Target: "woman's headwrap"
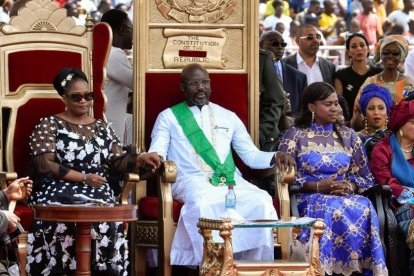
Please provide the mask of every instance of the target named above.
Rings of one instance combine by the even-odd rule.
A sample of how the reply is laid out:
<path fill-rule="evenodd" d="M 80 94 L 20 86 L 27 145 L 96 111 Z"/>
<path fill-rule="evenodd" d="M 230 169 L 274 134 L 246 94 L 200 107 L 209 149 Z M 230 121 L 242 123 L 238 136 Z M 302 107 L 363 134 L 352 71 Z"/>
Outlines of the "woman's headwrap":
<path fill-rule="evenodd" d="M 80 70 L 76 68 L 75 68 L 66 67 L 61 69 L 55 77 L 53 81 L 53 85 L 57 92 L 61 96 L 65 94 L 65 91 L 72 79 L 76 78 L 80 78 L 88 82 L 87 75 L 86 77 L 85 73 Z"/>
<path fill-rule="evenodd" d="M 400 49 L 401 53 L 400 58 L 400 62 L 404 62 L 409 50 L 408 43 L 406 39 L 401 35 L 389 35 L 379 40 L 374 46 L 374 56 L 373 61 L 378 64 L 381 60 L 381 54 L 384 48 L 388 45 L 395 42 Z"/>
<path fill-rule="evenodd" d="M 376 84 L 368 84 L 362 91 L 361 96 L 359 100 L 359 104 L 361 108 L 361 110 L 364 116 L 366 116 L 366 109 L 369 102 L 372 98 L 377 97 L 381 99 L 385 104 L 388 117 L 390 114 L 391 108 L 393 104 L 393 99 L 388 89 L 382 86 L 380 86 Z"/>
<path fill-rule="evenodd" d="M 406 101 L 404 100 L 399 103 L 393 106 L 391 110 L 391 116 L 390 120 L 388 124 L 389 129 L 390 129 L 395 133 L 403 126 L 412 118 L 414 117 L 414 101 Z"/>

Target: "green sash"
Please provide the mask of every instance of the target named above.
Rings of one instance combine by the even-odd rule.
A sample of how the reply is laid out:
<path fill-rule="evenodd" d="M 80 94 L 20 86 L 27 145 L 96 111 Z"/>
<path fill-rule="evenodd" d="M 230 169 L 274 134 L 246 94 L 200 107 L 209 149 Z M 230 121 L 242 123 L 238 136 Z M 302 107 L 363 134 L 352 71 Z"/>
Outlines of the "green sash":
<path fill-rule="evenodd" d="M 202 158 L 214 171 L 211 181 L 211 184 L 215 186 L 230 185 L 235 185 L 234 176 L 235 170 L 235 166 L 231 150 L 229 152 L 223 164 L 222 165 L 217 154 L 217 153 L 198 125 L 192 113 L 185 102 L 183 102 L 171 107 L 171 108 L 183 131 L 195 150 Z"/>

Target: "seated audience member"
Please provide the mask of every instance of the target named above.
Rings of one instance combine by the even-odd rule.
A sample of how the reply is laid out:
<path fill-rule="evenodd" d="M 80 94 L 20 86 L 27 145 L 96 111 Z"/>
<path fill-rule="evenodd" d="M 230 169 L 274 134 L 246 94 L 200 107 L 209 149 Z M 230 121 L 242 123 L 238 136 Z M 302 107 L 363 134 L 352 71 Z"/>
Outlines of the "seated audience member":
<path fill-rule="evenodd" d="M 298 28 L 300 24 L 299 23 L 298 21 L 293 20 L 290 24 L 289 36 L 285 36 L 284 39 L 287 44 L 286 56 L 292 55 L 297 51 L 294 49 L 291 48 L 297 46 L 296 39 L 297 28 Z"/>
<path fill-rule="evenodd" d="M 383 31 L 385 35 L 389 35 L 390 28 L 394 27 L 398 26 L 397 27 L 401 28 L 401 33 L 406 32 L 408 32 L 408 23 L 410 19 L 414 15 L 413 11 L 414 5 L 413 1 L 409 0 L 404 0 L 404 8 L 402 9 L 395 9 L 390 13 L 388 15 L 383 25 Z M 400 0 L 395 2 L 400 2 L 401 4 Z"/>
<path fill-rule="evenodd" d="M 358 194 L 373 186 L 373 180 L 361 141 L 357 134 L 352 129 L 337 125 L 339 107 L 337 95 L 334 88 L 329 83 L 317 82 L 310 85 L 305 89 L 302 100 L 302 113 L 296 121 L 296 126 L 287 131 L 279 146 L 279 151 L 287 153 L 295 158 L 297 165 L 295 183 L 301 187 L 303 193 L 297 195 L 299 214 L 304 216 L 323 219 L 326 225 L 324 233 L 320 240 L 320 259 L 323 270 L 327 275 L 338 274 L 350 275 L 354 273 L 362 273 L 366 275 L 388 275 L 382 245 L 379 235 L 377 215 L 370 200 Z M 303 231 L 298 239 L 306 241 L 309 236 L 307 231 Z"/>
<path fill-rule="evenodd" d="M 370 84 L 365 87 L 362 91 L 359 103 L 364 120 L 364 129 L 357 133 L 363 142 L 364 142 L 368 139 L 375 133 L 379 130 L 383 132 L 387 130 L 387 126 L 388 120 L 393 102 L 390 92 L 384 87 L 374 84 Z"/>
<path fill-rule="evenodd" d="M 413 221 L 414 215 L 413 209 L 414 189 L 414 157 L 413 153 L 414 141 L 414 101 L 409 101 L 403 100 L 392 108 L 389 127 L 392 132 L 377 143 L 372 152 L 370 165 L 377 184 L 388 184 L 391 186 L 393 195 L 392 205 L 395 216 L 404 234 L 408 246 L 411 250 L 410 271 L 410 275 L 414 274 L 413 258 L 414 238 L 414 233 L 410 230 L 414 225 Z"/>
<path fill-rule="evenodd" d="M 17 230 L 17 226 L 20 221 L 20 218 L 16 216 L 13 212 L 9 211 L 9 203 L 12 201 L 22 200 L 27 198 L 32 193 L 32 181 L 27 177 L 21 178 L 14 181 L 6 188 L 0 192 L 0 248 L 0 275 L 19 275 L 17 244 L 10 240 L 18 234 Z M 16 274 L 8 273 L 15 270 Z"/>
<path fill-rule="evenodd" d="M 365 34 L 367 39 L 369 43 L 369 45 L 374 45 L 377 41 L 377 34 L 381 35 L 382 33 L 382 24 L 378 18 L 378 17 L 373 8 L 373 1 L 371 0 L 363 0 L 361 1 L 363 9 L 356 17 L 356 18 L 360 23 L 361 21 L 360 27 L 361 31 Z"/>
<path fill-rule="evenodd" d="M 359 130 L 363 128 L 362 122 L 362 118 L 359 103 L 360 94 L 363 88 L 369 84 L 375 84 L 383 86 L 389 90 L 393 98 L 394 103 L 399 103 L 403 98 L 405 93 L 413 90 L 414 83 L 414 79 L 401 73 L 399 69 L 400 64 L 404 62 L 409 50 L 406 40 L 400 35 L 390 35 L 380 40 L 375 46 L 374 62 L 378 63 L 382 62 L 384 69 L 382 72 L 370 77 L 368 77 L 362 85 L 356 97 L 354 104 L 353 116 L 351 123 L 355 130 Z"/>
<path fill-rule="evenodd" d="M 285 48 L 287 45 L 284 40 L 282 34 L 276 31 L 270 31 L 263 34 L 260 38 L 259 46 L 263 49 L 267 50 L 273 53 L 274 56 L 273 61 L 274 70 L 279 77 L 282 81 L 284 91 L 289 93 L 290 97 L 291 109 L 293 114 L 298 114 L 300 107 L 300 103 L 302 96 L 303 91 L 307 85 L 307 79 L 306 75 L 293 67 L 287 64 L 282 59 L 284 54 Z"/>
<path fill-rule="evenodd" d="M 285 1 L 279 0 L 274 0 L 272 3 L 273 8 L 274 7 L 275 11 L 273 15 L 270 15 L 265 18 L 264 21 L 265 30 L 268 31 L 272 30 L 273 32 L 275 29 L 276 25 L 279 21 L 283 23 L 285 27 L 285 31 L 284 35 L 289 35 L 290 22 L 292 21 L 292 17 L 283 14 L 283 6 Z"/>
<path fill-rule="evenodd" d="M 66 106 L 65 111 L 61 113 L 41 119 L 30 137 L 30 141 L 34 186 L 33 194 L 30 199 L 31 204 L 46 204 L 73 203 L 76 199 L 74 194 L 81 194 L 104 203 L 116 204 L 114 192 L 118 187 L 109 183 L 111 176 L 134 170 L 144 164 L 143 158 L 153 167 L 160 165 L 152 162 L 154 155 L 145 153 L 138 154 L 134 147 L 124 148 L 111 127 L 100 119 L 96 120 L 88 115 L 93 97 L 93 92 L 90 92 L 87 77 L 83 72 L 75 68 L 62 68 L 53 80 L 54 87 L 62 98 Z M 76 243 L 74 239 L 76 231 L 76 224 L 42 221 L 36 220 L 33 224 L 32 231 L 29 235 L 28 260 L 27 271 L 32 275 L 50 274 L 54 275 L 73 274 L 76 268 L 75 253 Z M 92 235 L 92 257 L 91 261 L 92 269 L 98 275 L 104 270 L 111 275 L 123 275 L 127 268 L 127 242 L 124 236 L 122 223 L 102 223 L 93 224 Z"/>
<path fill-rule="evenodd" d="M 324 11 L 321 13 L 320 18 L 318 21 L 318 25 L 320 30 L 325 38 L 327 39 L 334 34 L 335 28 L 335 24 L 338 19 L 338 18 L 335 13 L 335 10 L 337 6 L 336 1 L 328 0 L 324 0 L 323 3 L 324 7 Z"/>
<path fill-rule="evenodd" d="M 275 31 L 276 31 L 282 34 L 285 32 L 285 26 L 282 22 L 278 22 L 277 24 L 276 22 Z"/>
<path fill-rule="evenodd" d="M 319 18 L 320 6 L 320 2 L 317 0 L 313 0 L 309 1 L 309 7 L 300 12 L 295 15 L 295 20 L 299 22 L 299 25 L 308 24 L 310 24 L 314 26 L 317 26 Z"/>
<path fill-rule="evenodd" d="M 361 86 L 368 77 L 381 73 L 382 69 L 373 66 L 368 63 L 368 58 L 370 50 L 368 41 L 363 33 L 353 33 L 348 36 L 345 42 L 346 50 L 346 54 L 350 60 L 351 65 L 345 68 L 338 70 L 336 73 L 334 84 L 337 93 L 344 96 L 348 103 L 349 110 L 353 110 L 355 99 Z M 346 117 L 346 121 L 351 121 L 351 113 L 350 116 Z"/>
<path fill-rule="evenodd" d="M 173 198 L 184 202 L 172 245 L 171 256 L 171 265 L 199 266 L 201 262 L 203 253 L 203 240 L 196 227 L 199 217 L 215 219 L 222 217 L 225 213 L 224 199 L 227 192 L 227 185 L 235 185 L 234 189 L 237 199 L 236 211 L 246 219 L 276 219 L 277 215 L 273 206 L 271 198 L 268 194 L 245 180 L 234 165 L 231 148 L 235 151 L 246 164 L 253 168 L 269 168 L 277 164 L 280 169 L 291 168 L 293 161 L 288 155 L 281 153 L 259 151 L 253 143 L 242 121 L 232 112 L 216 104 L 209 102 L 211 91 L 209 73 L 200 64 L 191 64 L 182 69 L 180 88 L 185 95 L 186 101 L 167 109 L 160 113 L 153 128 L 151 145 L 149 151 L 176 162 L 178 169 L 177 180 L 172 187 Z M 274 243 L 271 229 L 235 229 L 233 234 L 232 243 L 235 258 L 258 260 L 273 260 Z"/>

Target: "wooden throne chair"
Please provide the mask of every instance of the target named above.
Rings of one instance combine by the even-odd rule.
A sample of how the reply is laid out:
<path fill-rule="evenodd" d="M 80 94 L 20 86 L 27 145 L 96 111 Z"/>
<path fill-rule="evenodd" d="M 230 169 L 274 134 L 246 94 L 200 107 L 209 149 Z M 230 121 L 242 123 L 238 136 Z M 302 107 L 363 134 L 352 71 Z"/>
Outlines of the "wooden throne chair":
<path fill-rule="evenodd" d="M 145 250 L 149 248 L 158 248 L 158 263 L 159 275 L 171 275 L 170 256 L 171 246 L 175 230 L 183 203 L 172 198 L 171 186 L 173 185 L 174 177 L 169 181 L 157 181 L 156 185 L 150 181 L 137 186 L 136 195 L 136 200 L 138 204 L 139 216 L 135 229 L 136 240 L 135 251 L 135 266 L 137 275 L 145 275 L 146 259 Z M 179 89 L 180 73 L 146 73 L 146 93 L 145 112 L 145 141 L 148 149 L 150 142 L 150 135 L 157 116 L 161 111 L 184 100 L 184 95 Z M 248 106 L 248 74 L 231 74 L 232 81 L 229 81 L 229 75 L 220 73 L 210 73 L 212 92 L 211 101 L 229 109 L 236 113 L 247 126 L 249 117 Z M 281 219 L 290 219 L 290 207 L 288 189 L 288 185 L 293 174 L 282 176 L 275 170 L 277 182 L 273 203 Z M 276 234 L 277 240 L 275 240 L 276 246 L 281 246 L 282 258 L 287 258 L 289 233 L 286 229 L 280 228 Z M 254 182 L 263 171 L 247 169 L 238 159 L 237 166 L 243 171 L 243 175 Z M 239 91 L 235 101 L 229 91 Z M 169 170 L 173 172 L 178 169 L 173 167 Z M 152 99 L 161 99 L 156 102 Z"/>
<path fill-rule="evenodd" d="M 185 95 L 179 90 L 180 71 L 186 64 L 179 61 L 189 59 L 195 62 L 212 57 L 212 49 L 176 47 L 172 45 L 174 39 L 168 36 L 173 33 L 181 33 L 177 40 L 197 39 L 209 41 L 216 39 L 221 41 L 213 44 L 222 46 L 218 51 L 216 66 L 206 67 L 210 74 L 212 90 L 211 101 L 233 111 L 239 116 L 250 132 L 254 141 L 258 142 L 258 54 L 257 1 L 215 1 L 225 3 L 210 13 L 195 14 L 195 10 L 184 10 L 177 1 L 166 2 L 159 0 L 153 1 L 139 0 L 134 3 L 138 9 L 134 16 L 134 30 L 136 34 L 134 40 L 135 68 L 134 107 L 134 142 L 143 149 L 149 149 L 151 131 L 157 116 L 163 110 L 183 100 Z M 133 248 L 130 252 L 135 261 L 130 274 L 137 275 L 146 275 L 146 262 L 145 249 L 158 248 L 158 275 L 171 275 L 170 256 L 171 246 L 182 203 L 173 200 L 171 189 L 174 177 L 163 181 L 148 181 L 137 186 L 133 199 L 138 205 L 138 219 L 132 230 Z M 285 192 L 278 194 L 277 208 L 279 212 L 279 217 L 290 218 L 289 199 L 286 186 Z M 170 166 L 169 170 L 172 174 L 180 168 Z M 247 173 L 243 176 L 250 180 L 246 170 L 238 166 Z M 215 5 L 212 0 L 210 6 Z M 210 36 L 213 32 L 216 36 Z"/>
<path fill-rule="evenodd" d="M 66 11 L 50 0 L 33 0 L 27 2 L 24 7 L 19 10 L 18 15 L 12 18 L 9 24 L 0 26 L 0 104 L 1 108 L 0 149 L 1 154 L 0 163 L 2 171 L 15 173 L 2 173 L 0 180 L 6 184 L 14 178 L 27 176 L 29 159 L 29 136 L 41 117 L 52 115 L 64 111 L 64 104 L 52 85 L 53 78 L 62 67 L 74 67 L 82 69 L 89 79 L 90 88 L 94 93 L 93 107 L 91 113 L 95 118 L 104 119 L 105 97 L 102 88 L 105 78 L 105 66 L 112 42 L 112 34 L 109 26 L 105 23 L 99 23 L 94 27 L 89 17 L 85 26 L 77 26 L 72 18 L 66 16 Z M 30 231 L 33 218 L 33 210 L 24 203 L 18 203 L 14 211 L 21 219 L 21 224 L 26 231 Z M 26 236 L 22 234 L 19 238 L 19 251 L 21 264 L 20 269 L 24 272 L 26 256 L 25 242 Z"/>

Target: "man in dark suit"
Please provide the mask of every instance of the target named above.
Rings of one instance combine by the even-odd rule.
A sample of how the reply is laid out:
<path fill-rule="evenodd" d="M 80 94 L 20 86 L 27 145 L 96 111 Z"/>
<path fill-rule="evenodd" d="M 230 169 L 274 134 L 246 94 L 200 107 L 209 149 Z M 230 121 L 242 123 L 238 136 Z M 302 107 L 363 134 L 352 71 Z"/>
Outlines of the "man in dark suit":
<path fill-rule="evenodd" d="M 323 81 L 333 85 L 334 78 L 336 69 L 333 63 L 321 57 L 318 57 L 317 54 L 322 37 L 320 32 L 313 25 L 305 24 L 298 27 L 296 41 L 299 48 L 299 52 L 282 60 L 286 61 L 285 62 L 298 70 L 306 74 L 308 85 L 315 82 Z"/>
<path fill-rule="evenodd" d="M 290 95 L 291 112 L 294 114 L 298 114 L 300 111 L 300 105 L 303 91 L 307 85 L 307 78 L 305 74 L 299 71 L 293 67 L 287 64 L 281 60 L 284 54 L 285 48 L 287 44 L 285 42 L 282 35 L 276 31 L 270 31 L 262 34 L 259 45 L 261 49 L 264 49 L 272 52 L 274 56 L 273 60 L 274 68 L 276 73 L 282 80 L 284 91 Z"/>
<path fill-rule="evenodd" d="M 273 151 L 279 134 L 278 124 L 284 107 L 285 99 L 283 91 L 283 87 L 280 79 L 276 77 L 273 65 L 273 53 L 265 50 L 259 50 L 259 89 L 260 93 L 259 106 L 259 135 L 260 149 L 264 151 Z"/>

